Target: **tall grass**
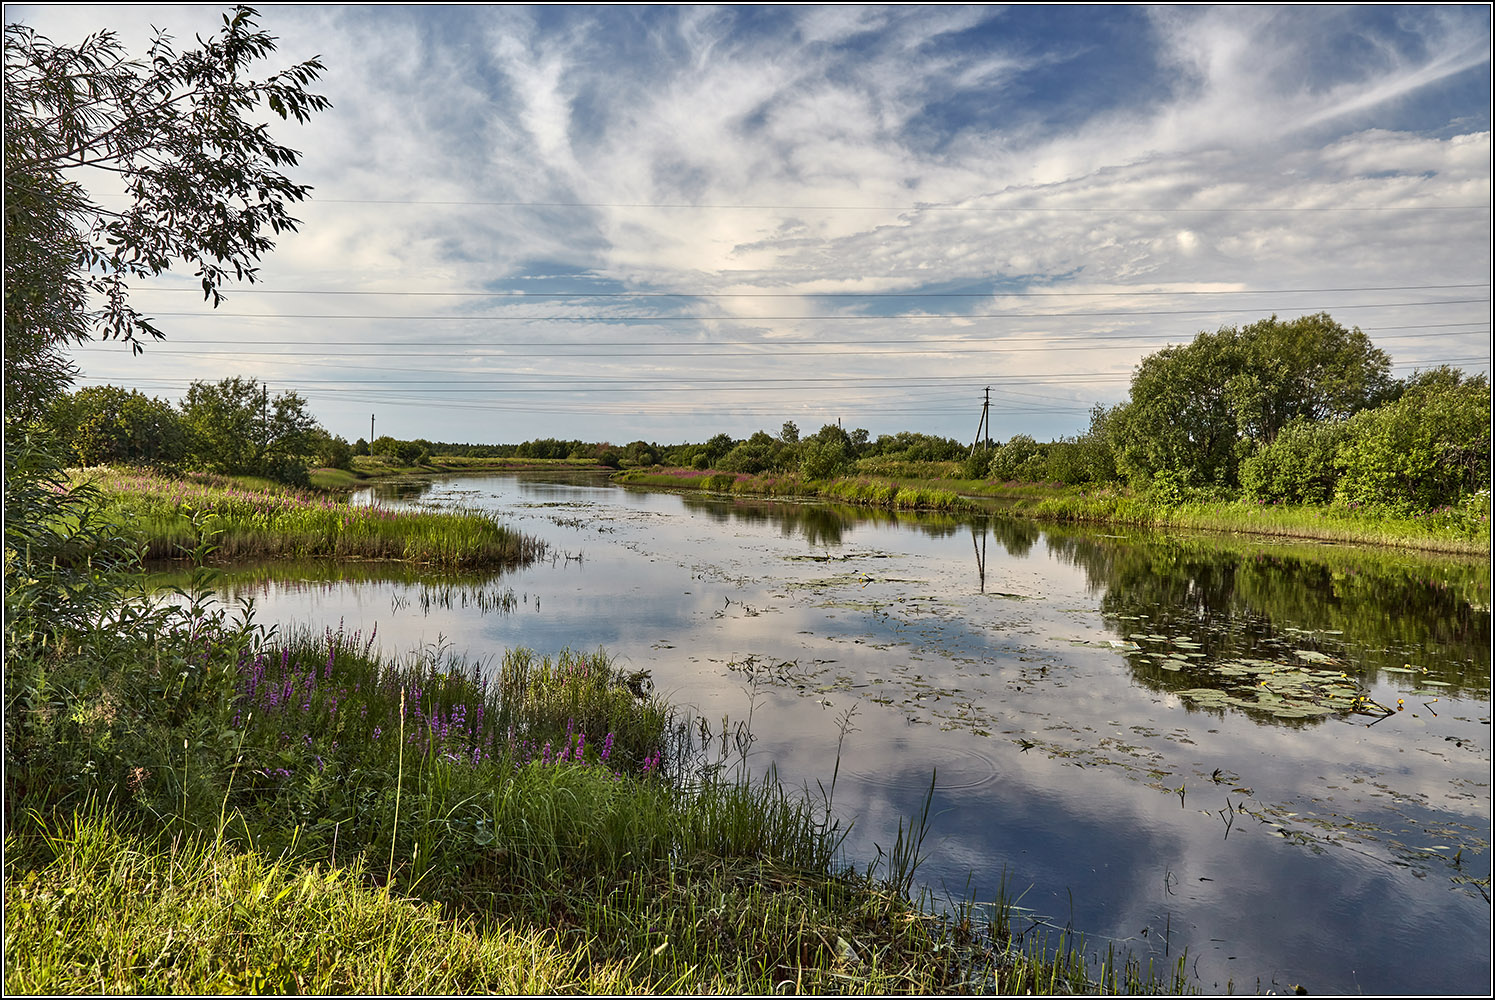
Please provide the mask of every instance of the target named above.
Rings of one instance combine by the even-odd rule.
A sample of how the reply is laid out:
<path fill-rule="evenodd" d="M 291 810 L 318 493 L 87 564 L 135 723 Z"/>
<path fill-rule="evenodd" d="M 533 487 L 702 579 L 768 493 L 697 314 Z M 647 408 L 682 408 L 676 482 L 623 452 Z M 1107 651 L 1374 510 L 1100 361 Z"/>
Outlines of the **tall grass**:
<path fill-rule="evenodd" d="M 342 500 L 287 487 L 247 488 L 218 477 L 171 478 L 151 471 L 93 470 L 80 474 L 107 499 L 101 514 L 135 542 L 146 547 L 148 558 L 173 558 L 193 549 L 203 530 L 215 532 L 219 558 L 335 558 L 392 559 L 457 568 L 508 565 L 528 561 L 543 554 L 544 544 L 511 530 L 485 512 L 393 510 L 379 506 L 353 506 Z"/>
<path fill-rule="evenodd" d="M 361 859 L 339 867 L 304 866 L 247 851 L 217 848 L 201 838 L 164 843 L 97 807 L 23 836 L 6 836 L 7 994 L 389 994 L 434 995 L 485 993 L 516 995 L 596 991 L 621 994 L 631 986 L 625 963 L 598 961 L 583 947 L 565 946 L 552 928 L 484 924 L 373 890 Z"/>
<path fill-rule="evenodd" d="M 694 489 L 756 496 L 824 498 L 854 505 L 889 509 L 953 511 L 971 509 L 971 503 L 953 491 L 926 485 L 899 484 L 890 480 L 866 477 L 813 480 L 796 475 L 767 473 L 755 475 L 683 469 L 654 470 L 650 471 L 627 471 L 614 475 L 613 480 L 622 484 L 675 489 Z"/>
<path fill-rule="evenodd" d="M 1021 504 L 1015 511 L 1042 519 L 1083 522 L 1087 521 L 1189 528 L 1362 543 L 1469 554 L 1489 552 L 1489 494 L 1478 495 L 1457 506 L 1424 510 L 1402 511 L 1345 504 L 1288 506 L 1243 500 L 1218 499 L 1165 503 L 1151 496 L 1118 489 L 1102 489 L 1087 493 L 1071 492 Z"/>

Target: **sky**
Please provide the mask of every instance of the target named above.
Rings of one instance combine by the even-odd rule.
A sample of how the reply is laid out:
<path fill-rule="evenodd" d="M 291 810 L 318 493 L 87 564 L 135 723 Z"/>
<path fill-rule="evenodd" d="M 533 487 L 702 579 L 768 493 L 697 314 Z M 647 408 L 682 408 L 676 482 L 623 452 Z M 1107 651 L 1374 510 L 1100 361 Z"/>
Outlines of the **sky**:
<path fill-rule="evenodd" d="M 267 115 L 274 136 L 304 154 L 289 176 L 315 189 L 250 285 L 235 285 L 215 311 L 186 270 L 135 284 L 132 301 L 168 333 L 138 357 L 114 342 L 76 348 L 81 386 L 110 382 L 177 402 L 191 381 L 246 376 L 303 396 L 326 428 L 351 440 L 374 433 L 447 442 L 508 443 L 543 437 L 671 443 L 837 423 L 878 435 L 908 430 L 972 440 L 989 390 L 992 437 L 1083 434 L 1093 405 L 1122 402 L 1141 358 L 1204 331 L 1326 311 L 1389 353 L 1397 377 L 1440 364 L 1490 371 L 1491 23 L 1488 5 L 1387 7 L 359 6 L 261 7 L 259 23 L 280 41 L 258 76 L 317 55 L 327 68 L 313 88 L 334 105 L 302 127 Z M 142 55 L 155 25 L 185 46 L 216 29 L 224 7 L 7 5 L 5 16 L 66 45 L 105 27 Z"/>

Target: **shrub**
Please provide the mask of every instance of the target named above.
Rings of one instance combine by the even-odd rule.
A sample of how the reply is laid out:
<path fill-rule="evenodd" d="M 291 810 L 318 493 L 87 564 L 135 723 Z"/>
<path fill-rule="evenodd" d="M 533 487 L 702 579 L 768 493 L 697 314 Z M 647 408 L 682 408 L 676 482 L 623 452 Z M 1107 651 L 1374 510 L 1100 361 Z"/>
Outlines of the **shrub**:
<path fill-rule="evenodd" d="M 1300 419 L 1289 423 L 1270 444 L 1258 449 L 1242 462 L 1239 475 L 1246 499 L 1305 504 L 1326 504 L 1333 499 L 1340 475 L 1335 459 L 1347 439 L 1348 424 L 1344 421 L 1317 423 Z"/>
<path fill-rule="evenodd" d="M 1046 451 L 1049 446 L 1036 442 L 1030 435 L 1018 434 L 994 451 L 988 470 L 988 477 L 1000 481 L 1042 481 L 1046 472 Z"/>
<path fill-rule="evenodd" d="M 1455 503 L 1461 496 L 1489 486 L 1491 408 L 1488 380 L 1483 375 L 1467 378 L 1454 369 L 1444 367 L 1412 377 L 1400 400 L 1357 414 L 1346 423 L 1345 440 L 1335 461 L 1341 472 L 1335 498 L 1346 503 L 1381 504 L 1400 510 L 1426 509 Z"/>

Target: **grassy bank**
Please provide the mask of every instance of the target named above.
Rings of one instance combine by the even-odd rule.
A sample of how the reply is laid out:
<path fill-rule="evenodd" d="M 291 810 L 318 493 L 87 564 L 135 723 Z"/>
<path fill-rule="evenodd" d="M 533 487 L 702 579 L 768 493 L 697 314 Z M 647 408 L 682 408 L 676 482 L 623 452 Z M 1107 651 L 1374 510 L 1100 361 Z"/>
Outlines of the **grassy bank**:
<path fill-rule="evenodd" d="M 1406 511 L 1345 505 L 1289 506 L 1219 498 L 1166 502 L 1156 496 L 1122 487 L 1077 487 L 1055 484 L 959 479 L 960 462 L 888 462 L 872 459 L 860 475 L 824 481 L 805 480 L 793 475 L 749 475 L 681 469 L 632 470 L 614 475 L 614 482 L 653 488 L 699 490 L 747 495 L 817 498 L 890 509 L 977 510 L 996 508 L 1010 514 L 1048 521 L 1109 523 L 1166 528 L 1185 528 L 1398 547 L 1473 555 L 1490 553 L 1489 494 L 1480 494 L 1454 507 Z"/>
<path fill-rule="evenodd" d="M 81 472 L 76 476 L 103 495 L 102 516 L 154 559 L 179 557 L 195 548 L 204 529 L 215 533 L 219 559 L 284 558 L 392 559 L 454 568 L 497 567 L 525 562 L 542 554 L 544 545 L 496 522 L 489 514 L 475 511 L 446 512 L 393 510 L 377 506 L 354 506 L 330 496 L 267 483 L 256 484 L 203 475 L 169 477 L 151 471 L 110 469 Z"/>
<path fill-rule="evenodd" d="M 1242 500 L 1211 500 L 1164 503 L 1146 495 L 1114 488 L 1087 491 L 1070 488 L 1039 498 L 1020 498 L 1008 508 L 1011 512 L 1053 521 L 1110 523 L 1162 527 L 1175 527 L 1364 544 L 1474 555 L 1490 553 L 1488 493 L 1458 506 L 1411 512 L 1337 505 L 1305 506 L 1274 505 Z"/>
<path fill-rule="evenodd" d="M 753 475 L 682 469 L 656 468 L 652 470 L 630 470 L 613 475 L 613 481 L 621 484 L 670 489 L 688 489 L 756 496 L 820 498 L 853 505 L 891 509 L 952 511 L 974 508 L 969 501 L 952 491 L 925 484 L 899 483 L 885 478 L 859 477 L 828 480 L 814 480 L 788 474 L 769 474 Z"/>
<path fill-rule="evenodd" d="M 432 456 L 425 464 L 403 465 L 392 455 L 353 456 L 348 469 L 318 468 L 310 470 L 310 483 L 317 489 L 337 491 L 354 489 L 372 479 L 470 472 L 578 471 L 597 470 L 606 468 L 589 459 L 543 459 L 508 457 L 478 457 L 443 455 Z"/>
<path fill-rule="evenodd" d="M 681 718 L 652 694 L 647 674 L 618 671 L 603 654 L 512 652 L 487 670 L 435 648 L 392 662 L 371 652 L 372 638 L 329 631 L 278 636 L 221 610 L 204 590 L 185 607 L 123 606 L 87 633 L 13 632 L 5 655 L 7 992 L 709 992 L 713 993 L 1055 991 L 1088 989 L 1084 963 L 1065 948 L 1056 961 L 1011 941 L 1004 907 L 941 916 L 911 893 L 928 816 L 889 832 L 885 864 L 857 872 L 838 856 L 842 833 L 828 802 L 796 796 L 746 768 L 744 733 Z M 1140 989 L 1142 971 L 1123 962 L 1099 971 L 1116 991 Z"/>

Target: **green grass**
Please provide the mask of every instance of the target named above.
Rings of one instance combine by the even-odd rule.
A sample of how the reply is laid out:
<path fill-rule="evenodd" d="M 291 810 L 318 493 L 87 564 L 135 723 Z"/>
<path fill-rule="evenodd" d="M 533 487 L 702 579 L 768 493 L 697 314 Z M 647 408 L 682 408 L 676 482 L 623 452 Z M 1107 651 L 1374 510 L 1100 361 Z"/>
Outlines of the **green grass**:
<path fill-rule="evenodd" d="M 453 917 L 438 905 L 390 895 L 372 886 L 362 860 L 342 867 L 300 865 L 191 838 L 170 843 L 128 826 L 99 809 L 6 841 L 7 994 L 385 994 L 438 995 L 480 993 L 513 995 L 579 992 L 580 988 L 620 994 L 631 984 L 621 964 L 595 961 L 584 948 L 564 947 L 554 930 L 483 924 L 472 917 Z"/>
<path fill-rule="evenodd" d="M 796 475 L 767 473 L 756 475 L 726 473 L 710 470 L 670 469 L 657 468 L 650 471 L 634 470 L 614 474 L 613 481 L 622 484 L 657 488 L 702 490 L 754 496 L 819 498 L 853 505 L 900 510 L 954 511 L 972 509 L 974 505 L 953 491 L 930 484 L 902 483 L 870 477 L 811 480 Z"/>
<path fill-rule="evenodd" d="M 282 486 L 246 486 L 243 482 L 208 476 L 169 477 L 150 471 L 111 469 L 76 474 L 105 497 L 102 515 L 135 544 L 145 546 L 148 558 L 177 558 L 195 548 L 204 530 L 214 533 L 220 559 L 277 558 L 395 559 L 452 568 L 504 566 L 524 562 L 543 554 L 543 545 L 503 526 L 485 512 L 393 510 L 379 506 L 355 506 L 329 496 Z"/>
<path fill-rule="evenodd" d="M 1167 505 L 1143 494 L 1112 487 L 1090 490 L 1071 489 L 1043 498 L 1020 501 L 1011 511 L 1045 520 L 1114 523 L 1168 527 L 1181 527 L 1272 536 L 1315 539 L 1468 554 L 1489 553 L 1488 494 L 1455 508 L 1409 512 L 1341 505 L 1297 506 L 1264 504 L 1243 500 L 1205 500 Z"/>

